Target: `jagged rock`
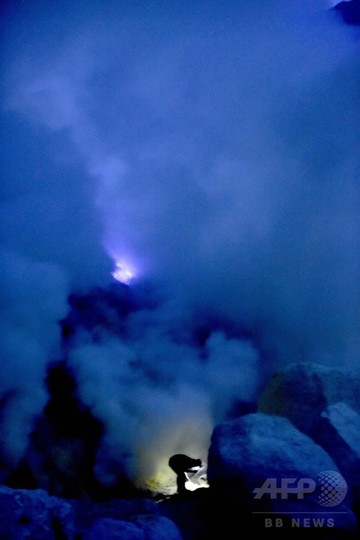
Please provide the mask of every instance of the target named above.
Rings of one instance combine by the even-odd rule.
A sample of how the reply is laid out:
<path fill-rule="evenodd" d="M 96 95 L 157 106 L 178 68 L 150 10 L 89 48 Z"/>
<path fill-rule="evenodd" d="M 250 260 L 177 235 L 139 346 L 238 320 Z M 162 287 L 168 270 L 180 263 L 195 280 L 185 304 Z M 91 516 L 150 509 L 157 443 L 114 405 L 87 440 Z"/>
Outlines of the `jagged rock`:
<path fill-rule="evenodd" d="M 334 460 L 347 481 L 353 488 L 353 495 L 356 501 L 360 502 L 360 415 L 343 402 L 339 402 L 326 408 L 326 410 L 321 414 L 321 418 L 318 424 L 315 437 L 317 442 L 325 449 Z"/>
<path fill-rule="evenodd" d="M 182 537 L 177 526 L 168 518 L 159 514 L 159 507 L 154 501 L 146 499 L 120 500 L 109 501 L 105 503 L 98 503 L 87 500 L 65 500 L 48 494 L 43 490 L 18 490 L 3 486 L 0 490 L 0 539 L 5 540 L 57 540 L 61 539 L 72 540 L 79 538 L 86 540 L 97 540 L 101 539 L 112 540 L 181 540 Z"/>
<path fill-rule="evenodd" d="M 310 363 L 302 363 L 298 364 L 291 364 L 284 369 L 274 374 L 269 380 L 258 401 L 258 412 L 283 416 L 289 419 L 298 429 L 311 436 L 315 433 L 321 413 L 330 405 L 342 401 L 351 407 L 356 411 L 360 412 L 360 376 L 353 373 Z"/>
<path fill-rule="evenodd" d="M 116 499 L 104 502 L 96 502 L 86 499 L 77 500 L 72 502 L 76 518 L 76 528 L 80 533 L 86 529 L 90 529 L 95 521 L 110 518 L 119 521 L 131 521 L 134 516 L 143 515 L 159 515 L 159 506 L 152 499 L 135 498 L 133 499 Z"/>
<path fill-rule="evenodd" d="M 319 501 L 323 489 L 321 473 L 332 470 L 337 477 L 338 471 L 336 465 L 327 452 L 283 417 L 255 413 L 218 425 L 214 430 L 209 451 L 208 472 L 208 480 L 211 488 L 218 491 L 223 497 L 233 499 L 239 496 L 239 505 L 247 503 L 254 509 L 265 509 L 272 512 L 285 513 L 296 516 L 298 512 L 310 512 L 311 519 L 324 517 L 324 508 Z M 337 528 L 352 529 L 356 524 L 356 520 L 348 505 L 348 499 L 339 497 L 336 509 L 345 513 L 334 516 Z M 268 479 L 272 479 L 269 488 L 262 494 L 258 491 Z M 283 483 L 287 478 L 293 491 L 289 492 Z M 301 492 L 303 488 L 307 490 L 310 486 L 312 490 Z"/>
<path fill-rule="evenodd" d="M 74 515 L 72 507 L 69 503 L 59 498 L 48 495 L 44 490 L 16 490 L 3 486 L 0 489 L 0 538 L 15 540 L 29 539 L 44 540 L 55 540 L 60 538 L 73 539 L 75 534 L 74 527 Z"/>
<path fill-rule="evenodd" d="M 103 518 L 96 521 L 90 529 L 84 532 L 83 537 L 82 535 L 83 540 L 98 540 L 102 539 L 111 540 L 145 540 L 144 532 L 142 530 L 132 523 L 124 521 L 119 521 L 109 518 Z"/>
<path fill-rule="evenodd" d="M 140 515 L 132 518 L 131 522 L 129 521 L 116 520 L 111 518 L 102 518 L 95 521 L 91 528 L 83 533 L 83 540 L 96 540 L 100 539 L 113 540 L 123 539 L 130 540 L 181 540 L 181 535 L 178 529 L 174 523 L 166 517 L 153 515 Z"/>

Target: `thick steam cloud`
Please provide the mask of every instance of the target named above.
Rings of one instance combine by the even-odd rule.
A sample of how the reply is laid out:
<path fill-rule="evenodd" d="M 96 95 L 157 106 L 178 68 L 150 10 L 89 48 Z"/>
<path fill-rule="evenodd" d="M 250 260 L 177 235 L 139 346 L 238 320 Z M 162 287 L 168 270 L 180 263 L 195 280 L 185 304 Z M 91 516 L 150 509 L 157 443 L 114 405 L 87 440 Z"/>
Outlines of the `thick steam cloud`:
<path fill-rule="evenodd" d="M 1 218 L 5 304 L 3 327 L 4 368 L 0 386 L 4 421 L 4 444 L 11 459 L 18 459 L 26 445 L 32 419 L 46 403 L 44 379 L 48 363 L 61 353 L 58 321 L 66 316 L 68 294 L 111 283 L 111 270 L 131 268 L 130 287 L 151 283 L 157 295 L 156 306 L 136 310 L 127 317 L 125 332 L 97 328 L 78 333 L 66 356 L 78 379 L 80 397 L 105 424 L 105 437 L 98 455 L 96 474 L 109 485 L 119 465 L 141 483 L 163 470 L 169 455 L 177 450 L 205 458 L 212 425 L 229 415 L 236 404 L 253 402 L 264 379 L 274 368 L 300 360 L 355 367 L 359 353 L 359 160 L 360 120 L 358 43 L 339 18 L 320 1 L 218 2 L 153 2 L 151 9 L 147 2 L 63 2 L 61 9 L 47 0 L 15 4 L 4 10 L 4 95 L 2 112 L 8 135 L 3 159 L 5 176 Z M 195 341 L 194 334 L 203 325 L 208 329 L 202 340 Z"/>

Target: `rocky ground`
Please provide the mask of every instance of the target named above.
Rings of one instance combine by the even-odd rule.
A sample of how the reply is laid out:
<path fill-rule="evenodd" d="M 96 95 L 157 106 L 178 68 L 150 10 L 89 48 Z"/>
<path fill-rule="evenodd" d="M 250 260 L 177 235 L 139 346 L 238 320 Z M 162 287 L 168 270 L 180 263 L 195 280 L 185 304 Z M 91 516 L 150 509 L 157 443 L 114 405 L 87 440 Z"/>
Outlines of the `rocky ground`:
<path fill-rule="evenodd" d="M 44 489 L 17 489 L 7 486 L 0 487 L 0 539 L 5 540 L 51 540 L 56 539 L 79 540 L 111 539 L 172 540 L 202 540 L 213 536 L 226 539 L 243 537 L 245 526 L 258 538 L 266 538 L 276 530 L 277 537 L 305 538 L 310 532 L 318 538 L 327 540 L 359 538 L 360 498 L 360 388 L 359 379 L 355 374 L 310 364 L 293 364 L 271 377 L 259 398 L 257 410 L 220 424 L 213 430 L 208 459 L 208 479 L 210 486 L 180 496 L 133 492 L 130 496 L 98 501 L 93 500 L 90 496 L 66 497 L 51 495 Z"/>

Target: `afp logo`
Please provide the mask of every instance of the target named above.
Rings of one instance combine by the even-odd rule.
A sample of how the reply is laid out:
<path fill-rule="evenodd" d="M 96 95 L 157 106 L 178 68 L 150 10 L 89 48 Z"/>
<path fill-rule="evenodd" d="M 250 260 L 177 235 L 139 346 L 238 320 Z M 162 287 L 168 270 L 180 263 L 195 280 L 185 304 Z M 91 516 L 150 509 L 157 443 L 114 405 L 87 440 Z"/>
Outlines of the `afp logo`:
<path fill-rule="evenodd" d="M 315 479 L 311 478 L 267 478 L 261 486 L 254 489 L 253 491 L 255 499 L 261 499 L 265 494 L 271 499 L 287 499 L 291 496 L 303 501 L 305 496 L 316 492 L 316 502 L 323 507 L 335 507 L 342 503 L 346 496 L 347 492 L 347 483 L 341 474 L 336 471 L 329 470 L 320 472 Z"/>
<path fill-rule="evenodd" d="M 317 475 L 317 485 L 319 488 L 319 494 L 317 498 L 317 502 L 324 507 L 335 507 L 342 503 L 346 496 L 348 488 L 345 480 L 341 474 L 335 471 L 328 470 L 322 472 Z"/>

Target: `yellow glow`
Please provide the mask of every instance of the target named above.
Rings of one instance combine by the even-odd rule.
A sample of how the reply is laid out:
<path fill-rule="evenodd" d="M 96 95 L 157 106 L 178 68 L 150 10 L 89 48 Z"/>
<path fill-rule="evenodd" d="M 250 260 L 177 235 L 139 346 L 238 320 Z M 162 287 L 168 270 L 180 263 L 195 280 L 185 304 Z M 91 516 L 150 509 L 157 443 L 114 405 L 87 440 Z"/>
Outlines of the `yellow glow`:
<path fill-rule="evenodd" d="M 169 458 L 176 454 L 184 454 L 195 459 L 200 459 L 204 464 L 206 459 L 213 426 L 211 419 L 208 413 L 208 404 L 206 399 L 202 405 L 202 396 L 194 395 L 191 390 L 185 388 L 180 394 L 175 396 L 174 402 L 169 398 L 171 406 L 163 407 L 159 410 L 161 417 L 158 428 L 154 431 L 153 411 L 145 418 L 140 430 L 138 440 L 135 479 L 137 486 L 147 489 L 155 494 L 172 495 L 177 492 L 177 477 L 174 471 L 169 466 Z M 189 483 L 185 486 L 191 491 L 200 487 L 207 487 L 206 476 L 204 478 L 203 472 L 194 471 L 194 475 L 190 472 L 187 476 Z M 196 401 L 196 414 L 192 405 Z M 168 417 L 163 414 L 170 410 Z"/>
<path fill-rule="evenodd" d="M 155 474 L 150 478 L 146 482 L 146 486 L 151 492 L 156 493 L 161 493 L 165 495 L 171 495 L 176 493 L 177 488 L 176 484 L 176 480 L 171 473 L 165 473 L 164 471 L 160 471 Z"/>
<path fill-rule="evenodd" d="M 146 486 L 152 493 L 161 493 L 165 495 L 171 495 L 175 494 L 177 490 L 176 480 L 176 476 L 170 469 L 169 471 L 161 469 L 146 481 Z M 188 491 L 194 491 L 200 488 L 206 488 L 210 486 L 207 481 L 206 472 L 207 465 L 203 463 L 203 466 L 193 473 L 186 473 L 187 480 L 185 486 Z"/>

